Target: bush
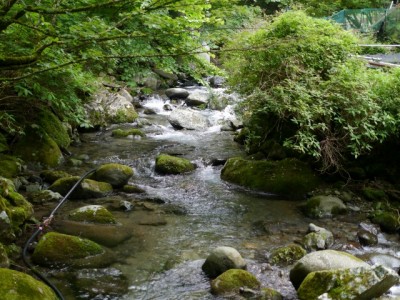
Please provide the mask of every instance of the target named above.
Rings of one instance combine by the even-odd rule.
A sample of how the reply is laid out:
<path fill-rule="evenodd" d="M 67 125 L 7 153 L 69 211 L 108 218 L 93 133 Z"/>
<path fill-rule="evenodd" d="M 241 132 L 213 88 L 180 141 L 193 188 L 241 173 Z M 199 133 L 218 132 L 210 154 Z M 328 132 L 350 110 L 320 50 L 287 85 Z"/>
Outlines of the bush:
<path fill-rule="evenodd" d="M 358 50 L 356 37 L 328 21 L 309 17 L 302 12 L 288 12 L 277 17 L 275 21 L 244 40 L 249 47 L 257 48 L 244 54 L 238 54 L 226 60 L 226 65 L 231 75 L 229 84 L 247 98 L 241 106 L 248 133 L 246 141 L 248 149 L 258 149 L 268 139 L 274 139 L 285 146 L 298 152 L 315 158 L 321 162 L 323 170 L 340 170 L 343 162 L 349 155 L 356 157 L 371 150 L 375 143 L 383 141 L 396 131 L 397 98 L 398 92 L 396 71 L 385 73 L 379 70 L 368 69 L 363 62 L 352 57 Z M 239 42 L 243 44 L 243 37 L 238 37 Z"/>

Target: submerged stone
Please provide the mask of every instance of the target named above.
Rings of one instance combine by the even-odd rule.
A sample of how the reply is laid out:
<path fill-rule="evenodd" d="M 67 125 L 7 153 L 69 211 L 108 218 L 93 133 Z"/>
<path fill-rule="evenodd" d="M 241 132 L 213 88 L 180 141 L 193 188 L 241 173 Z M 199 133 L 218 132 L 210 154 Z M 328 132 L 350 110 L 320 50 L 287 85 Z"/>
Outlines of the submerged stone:
<path fill-rule="evenodd" d="M 8 269 L 0 268 L 0 298 L 10 300 L 58 300 L 58 298 L 50 287 L 40 281 L 35 279 L 31 276 L 24 273 Z"/>
<path fill-rule="evenodd" d="M 177 157 L 165 154 L 161 154 L 157 156 L 155 168 L 156 172 L 163 174 L 180 174 L 192 171 L 195 169 L 195 165 L 191 163 L 188 159 L 182 158 Z"/>
<path fill-rule="evenodd" d="M 211 292 L 216 295 L 239 294 L 241 288 L 259 289 L 261 284 L 255 276 L 249 272 L 244 270 L 238 269 L 230 269 L 220 275 L 215 279 L 211 283 Z"/>
<path fill-rule="evenodd" d="M 119 164 L 115 163 L 111 163 L 102 165 L 95 171 L 91 177 L 95 180 L 102 182 L 106 182 L 110 184 L 114 187 L 121 187 L 127 184 L 129 180 L 134 174 L 132 168 L 126 165 Z"/>
<path fill-rule="evenodd" d="M 317 187 L 320 181 L 314 172 L 304 163 L 296 159 L 286 159 L 279 161 L 255 160 L 248 160 L 238 157 L 228 159 L 221 172 L 221 178 L 226 181 L 253 189 L 271 193 L 286 195 L 300 198 L 308 192 Z"/>

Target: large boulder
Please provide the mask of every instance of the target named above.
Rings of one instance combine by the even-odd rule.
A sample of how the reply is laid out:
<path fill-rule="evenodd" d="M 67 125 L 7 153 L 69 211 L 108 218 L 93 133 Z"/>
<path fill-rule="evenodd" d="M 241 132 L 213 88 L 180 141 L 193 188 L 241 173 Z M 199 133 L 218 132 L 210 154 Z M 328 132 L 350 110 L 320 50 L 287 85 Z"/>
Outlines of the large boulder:
<path fill-rule="evenodd" d="M 70 198 L 73 199 L 78 199 L 99 198 L 105 196 L 113 191 L 112 185 L 105 182 L 101 182 L 89 179 L 84 179 L 76 189 L 71 193 Z M 59 193 L 64 196 L 65 196 L 81 177 L 75 176 L 71 177 L 67 177 L 61 178 L 55 181 L 48 189 Z"/>
<path fill-rule="evenodd" d="M 20 194 L 15 191 L 14 184 L 9 180 L 5 178 L 0 177 L 0 242 L 9 243 L 15 240 L 15 238 L 21 234 L 23 226 L 26 222 L 33 214 L 33 208 L 31 204 Z"/>
<path fill-rule="evenodd" d="M 116 220 L 112 213 L 110 212 L 104 207 L 100 205 L 86 205 L 88 206 L 81 207 L 74 210 L 69 213 L 68 218 L 70 220 L 80 222 L 94 223 L 105 224 L 117 224 Z"/>
<path fill-rule="evenodd" d="M 106 182 L 110 184 L 114 187 L 122 187 L 127 184 L 129 180 L 134 174 L 132 168 L 126 165 L 119 164 L 115 163 L 111 163 L 102 165 L 95 171 L 91 177 L 93 179 L 102 182 Z"/>
<path fill-rule="evenodd" d="M 286 195 L 299 198 L 316 187 L 321 182 L 314 172 L 310 169 L 308 165 L 296 159 L 286 159 L 279 161 L 257 160 L 248 160 L 238 157 L 228 159 L 221 172 L 221 178 L 229 182 L 257 190 L 272 193 Z"/>
<path fill-rule="evenodd" d="M 213 250 L 207 258 L 203 265 L 202 264 L 202 269 L 208 277 L 213 278 L 218 276 L 226 271 L 230 269 L 246 269 L 246 263 L 245 261 L 237 250 L 231 247 L 227 247 L 221 246 L 223 247 L 218 247 Z"/>
<path fill-rule="evenodd" d="M 165 90 L 165 93 L 168 98 L 172 100 L 177 99 L 185 99 L 189 96 L 189 92 L 185 89 L 181 88 L 170 88 Z"/>
<path fill-rule="evenodd" d="M 67 148 L 71 142 L 68 132 L 66 128 L 63 124 L 58 117 L 48 110 L 42 110 L 38 115 L 38 124 L 41 128 L 45 132 L 52 138 L 61 149 Z"/>
<path fill-rule="evenodd" d="M 318 218 L 331 217 L 337 215 L 346 213 L 347 209 L 346 205 L 344 204 L 342 200 L 337 197 L 329 195 L 319 195 L 309 198 L 305 204 L 304 211 L 305 215 L 312 218 Z"/>
<path fill-rule="evenodd" d="M 43 266 L 62 266 L 85 267 L 91 266 L 92 267 L 99 267 L 108 265 L 111 261 L 107 257 L 108 254 L 102 246 L 90 240 L 78 237 L 54 232 L 50 232 L 42 236 L 37 245 L 32 256 L 33 262 Z"/>
<path fill-rule="evenodd" d="M 399 276 L 391 269 L 378 265 L 371 267 L 362 267 L 342 269 L 318 271 L 308 274 L 298 289 L 298 296 L 300 300 L 315 300 L 323 298 L 326 299 L 339 299 L 344 300 L 349 299 L 368 300 L 377 298 L 387 292 L 391 287 L 399 282 Z"/>
<path fill-rule="evenodd" d="M 126 90 L 122 89 L 117 93 L 104 90 L 99 92 L 93 97 L 92 101 L 88 102 L 85 106 L 86 114 L 92 125 L 97 126 L 103 126 L 108 124 L 125 123 L 132 123 L 138 116 L 132 103 L 132 98 Z"/>
<path fill-rule="evenodd" d="M 309 273 L 326 270 L 331 270 L 345 268 L 353 268 L 362 267 L 369 268 L 370 265 L 358 258 L 348 253 L 340 251 L 330 250 L 324 250 L 320 251 L 314 252 L 308 254 L 299 260 L 290 271 L 290 280 L 295 288 L 297 289 Z"/>
<path fill-rule="evenodd" d="M 181 158 L 165 154 L 161 154 L 156 157 L 155 171 L 161 174 L 180 174 L 192 171 L 195 169 L 195 165 L 188 160 L 184 158 Z"/>
<path fill-rule="evenodd" d="M 210 92 L 202 90 L 198 90 L 191 92 L 187 98 L 186 97 L 185 102 L 188 106 L 201 107 L 206 108 L 208 105 L 209 100 L 211 97 L 211 96 Z"/>
<path fill-rule="evenodd" d="M 201 112 L 196 111 L 189 108 L 185 108 L 181 107 L 176 109 L 172 111 L 168 118 L 168 120 L 173 127 L 179 129 L 198 130 L 202 130 L 206 129 L 209 125 L 207 118 L 201 114 Z"/>
<path fill-rule="evenodd" d="M 2 268 L 0 268 L 0 298 L 10 300 L 57 300 L 58 298 L 55 294 L 51 288 L 44 283 L 40 281 L 35 279 L 31 276 L 27 274 L 13 270 Z"/>
<path fill-rule="evenodd" d="M 63 160 L 63 156 L 61 151 L 59 147 L 52 137 L 45 132 L 39 132 L 35 129 L 30 127 L 25 130 L 25 135 L 20 137 L 18 141 L 13 145 L 13 152 L 16 156 L 21 158 L 27 162 L 36 162 L 48 167 L 55 167 L 59 165 Z"/>
<path fill-rule="evenodd" d="M 211 283 L 211 292 L 216 295 L 226 295 L 239 294 L 241 288 L 244 289 L 248 289 L 255 290 L 259 289 L 261 284 L 255 276 L 249 272 L 244 270 L 238 269 L 230 269 L 220 275 L 215 279 Z"/>

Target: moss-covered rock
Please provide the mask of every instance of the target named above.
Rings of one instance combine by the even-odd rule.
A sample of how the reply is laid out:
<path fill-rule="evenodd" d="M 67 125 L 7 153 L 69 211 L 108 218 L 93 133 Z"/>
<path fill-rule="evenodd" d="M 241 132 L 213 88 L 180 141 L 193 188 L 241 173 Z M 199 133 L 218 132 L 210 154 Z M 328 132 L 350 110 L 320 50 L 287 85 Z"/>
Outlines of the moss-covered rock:
<path fill-rule="evenodd" d="M 23 167 L 23 161 L 20 159 L 16 157 L 9 155 L 4 154 L 0 154 L 0 176 L 8 178 L 13 178 L 18 176 Z"/>
<path fill-rule="evenodd" d="M 121 138 L 131 136 L 137 136 L 144 137 L 145 135 L 141 130 L 134 128 L 130 128 L 132 129 L 127 129 L 125 130 L 121 129 L 117 129 L 112 131 L 112 136 L 117 138 Z"/>
<path fill-rule="evenodd" d="M 48 190 L 38 190 L 40 191 L 28 192 L 26 196 L 28 201 L 33 204 L 43 204 L 51 202 L 56 202 L 60 201 L 63 197 L 61 194 Z"/>
<path fill-rule="evenodd" d="M 369 265 L 360 259 L 348 253 L 340 251 L 330 250 L 323 250 L 321 251 L 313 252 L 306 255 L 298 261 L 290 271 L 290 280 L 295 288 L 297 289 L 306 277 L 310 273 L 318 271 L 327 270 L 346 268 L 351 268 L 364 267 L 368 269 Z"/>
<path fill-rule="evenodd" d="M 24 136 L 20 137 L 18 141 L 13 147 L 13 153 L 27 162 L 36 162 L 48 167 L 54 167 L 59 165 L 63 161 L 63 156 L 59 147 L 55 141 L 45 132 L 38 133 L 38 131 L 32 128 L 27 128 Z"/>
<path fill-rule="evenodd" d="M 145 193 L 145 190 L 142 188 L 136 185 L 124 185 L 122 189 L 123 192 L 130 194 L 136 193 L 137 194 Z"/>
<path fill-rule="evenodd" d="M 117 224 L 116 220 L 112 213 L 110 212 L 104 207 L 100 205 L 90 205 L 81 207 L 70 212 L 68 216 L 69 220 L 80 222 L 96 223 L 103 224 Z"/>
<path fill-rule="evenodd" d="M 399 282 L 399 276 L 392 270 L 379 265 L 371 267 L 361 267 L 349 269 L 342 269 L 318 271 L 308 274 L 298 289 L 298 296 L 300 300 L 314 300 L 321 299 L 320 296 L 324 294 L 326 299 L 339 299 L 343 300 L 350 299 L 374 299 L 386 293 L 391 287 Z"/>
<path fill-rule="evenodd" d="M 73 176 L 64 171 L 54 170 L 45 170 L 40 173 L 40 175 L 44 181 L 50 184 L 54 183 L 57 180 L 61 178 L 69 177 Z"/>
<path fill-rule="evenodd" d="M 7 251 L 3 244 L 1 242 L 0 245 L 0 268 L 8 268 L 10 266 L 10 262 L 8 256 Z"/>
<path fill-rule="evenodd" d="M 107 115 L 107 122 L 113 124 L 130 123 L 134 122 L 135 119 L 137 119 L 138 115 L 133 106 L 129 106 L 112 111 L 111 112 L 111 109 Z"/>
<path fill-rule="evenodd" d="M 103 197 L 112 192 L 113 188 L 109 183 L 103 182 L 99 182 L 94 180 L 88 179 L 84 179 L 81 183 L 70 196 L 71 199 L 79 199 L 98 198 Z M 76 183 L 81 177 L 75 176 L 71 176 L 73 177 L 68 177 L 59 179 L 54 182 L 49 188 L 51 190 L 65 196 L 68 192 Z"/>
<path fill-rule="evenodd" d="M 211 285 L 211 292 L 216 295 L 232 294 L 239 293 L 240 288 L 259 289 L 260 287 L 260 283 L 254 275 L 247 271 L 239 269 L 230 269 L 217 277 L 216 279 L 212 280 Z"/>
<path fill-rule="evenodd" d="M 376 211 L 371 217 L 371 221 L 376 224 L 380 226 L 381 230 L 389 233 L 393 233 L 397 232 L 400 228 L 400 221 L 397 213 L 389 211 Z"/>
<path fill-rule="evenodd" d="M 259 298 L 259 300 L 282 300 L 283 298 L 283 296 L 277 291 L 273 289 L 269 288 L 262 288 L 261 291 L 261 295 Z"/>
<path fill-rule="evenodd" d="M 305 194 L 315 188 L 320 183 L 319 179 L 306 164 L 296 159 L 286 159 L 279 161 L 255 160 L 248 160 L 238 157 L 228 159 L 221 172 L 221 178 L 226 181 L 257 190 L 300 198 Z"/>
<path fill-rule="evenodd" d="M 16 192 L 13 183 L 9 180 L 5 178 L 0 177 L 0 242 L 8 243 L 13 241 L 22 231 L 23 224 L 33 215 L 33 209 L 31 204 L 20 194 Z"/>
<path fill-rule="evenodd" d="M 364 187 L 362 191 L 363 194 L 366 199 L 372 201 L 378 201 L 387 200 L 388 198 L 384 190 L 379 189 L 372 187 Z"/>
<path fill-rule="evenodd" d="M 114 187 L 121 187 L 128 183 L 129 179 L 134 175 L 133 171 L 131 167 L 125 165 L 114 163 L 106 164 L 99 167 L 91 177 L 95 180 L 102 182 L 106 182 L 110 184 Z"/>
<path fill-rule="evenodd" d="M 328 195 L 329 196 L 323 195 L 318 195 L 308 199 L 303 209 L 306 216 L 313 218 L 318 218 L 331 217 L 336 215 L 343 214 L 347 212 L 347 208 L 343 201 L 337 197 Z"/>
<path fill-rule="evenodd" d="M 98 244 L 92 241 L 78 237 L 54 232 L 49 232 L 42 237 L 36 247 L 32 256 L 33 261 L 39 265 L 48 266 L 81 266 L 82 261 L 86 260 L 86 265 L 90 264 L 90 258 L 104 254 L 105 250 Z"/>
<path fill-rule="evenodd" d="M 195 165 L 188 160 L 184 158 L 180 158 L 173 156 L 165 154 L 161 154 L 157 156 L 156 161 L 155 169 L 157 173 L 164 174 L 180 174 L 192 171 L 195 169 Z"/>
<path fill-rule="evenodd" d="M 304 248 L 308 251 L 314 251 L 327 249 L 332 246 L 334 242 L 334 238 L 332 232 L 324 228 L 320 227 L 317 226 L 311 223 L 310 225 L 309 223 L 309 232 L 302 240 L 302 244 Z"/>
<path fill-rule="evenodd" d="M 62 123 L 58 117 L 48 110 L 42 110 L 38 115 L 38 124 L 44 132 L 45 132 L 55 141 L 58 146 L 62 148 L 66 148 L 70 145 L 71 141 L 66 128 Z"/>
<path fill-rule="evenodd" d="M 58 300 L 58 298 L 55 294 L 52 289 L 42 282 L 37 280 L 30 276 L 24 273 L 8 269 L 0 268 L 0 294 L 1 299 L 14 300 Z"/>
<path fill-rule="evenodd" d="M 276 265 L 288 265 L 292 264 L 307 254 L 306 250 L 301 247 L 300 245 L 294 244 L 290 244 L 290 245 L 278 248 L 273 250 L 269 258 L 269 262 Z"/>

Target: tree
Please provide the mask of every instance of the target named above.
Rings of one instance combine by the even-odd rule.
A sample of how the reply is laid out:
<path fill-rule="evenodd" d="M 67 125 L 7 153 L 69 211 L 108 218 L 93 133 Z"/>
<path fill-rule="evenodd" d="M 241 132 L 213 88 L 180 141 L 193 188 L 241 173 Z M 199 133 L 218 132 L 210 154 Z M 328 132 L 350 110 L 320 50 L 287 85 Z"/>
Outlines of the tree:
<path fill-rule="evenodd" d="M 321 162 L 322 171 L 336 171 L 341 169 L 345 160 L 350 156 L 357 157 L 371 150 L 375 143 L 382 142 L 389 136 L 396 133 L 398 111 L 395 107 L 399 101 L 382 93 L 389 81 L 392 92 L 395 80 L 387 80 L 396 74 L 368 69 L 363 62 L 351 57 L 358 52 L 358 39 L 338 26 L 328 21 L 309 17 L 302 12 L 290 12 L 280 15 L 270 24 L 252 34 L 238 37 L 232 44 L 246 45 L 250 48 L 258 48 L 245 54 L 235 54 L 226 59 L 226 66 L 231 74 L 230 85 L 247 98 L 242 104 L 242 109 L 247 131 L 247 145 L 250 152 L 264 151 L 267 157 L 271 149 L 267 147 L 272 140 L 289 149 L 315 158 Z"/>

